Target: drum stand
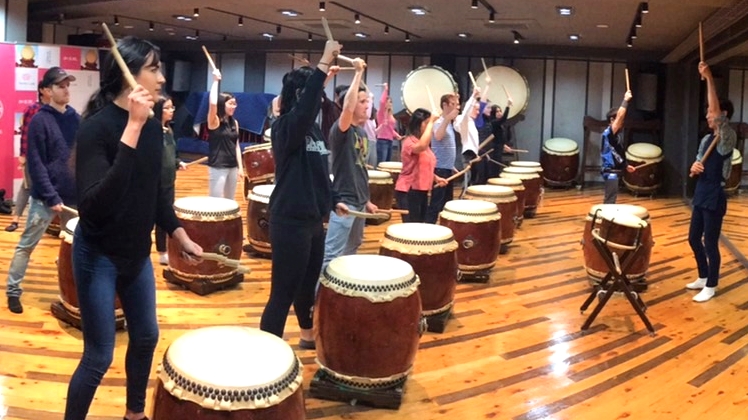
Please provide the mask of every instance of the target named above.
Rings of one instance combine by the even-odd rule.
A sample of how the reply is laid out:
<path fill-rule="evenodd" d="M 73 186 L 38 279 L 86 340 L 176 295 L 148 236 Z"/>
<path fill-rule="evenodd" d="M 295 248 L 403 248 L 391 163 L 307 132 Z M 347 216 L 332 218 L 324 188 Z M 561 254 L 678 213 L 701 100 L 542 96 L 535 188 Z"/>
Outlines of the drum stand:
<path fill-rule="evenodd" d="M 215 281 L 205 278 L 186 279 L 178 275 L 168 267 L 163 269 L 162 275 L 167 282 L 174 284 L 189 290 L 198 295 L 202 296 L 237 285 L 238 284 L 244 282 L 244 274 L 237 272 L 219 281 Z"/>
<path fill-rule="evenodd" d="M 632 290 L 632 286 L 627 277 L 627 272 L 632 264 L 636 252 L 641 246 L 638 239 L 634 248 L 625 250 L 622 255 L 620 262 L 617 254 L 611 250 L 599 236 L 593 236 L 593 242 L 609 269 L 608 273 L 591 293 L 580 308 L 582 314 L 586 311 L 594 299 L 598 296 L 599 302 L 581 328 L 582 332 L 588 330 L 594 320 L 615 292 L 622 292 L 644 323 L 651 335 L 655 335 L 655 330 L 645 313 L 647 308 L 638 294 Z"/>
<path fill-rule="evenodd" d="M 407 377 L 399 383 L 386 388 L 382 388 L 360 389 L 347 386 L 336 381 L 327 373 L 320 368 L 312 378 L 309 389 L 311 397 L 320 399 L 350 403 L 352 405 L 360 404 L 378 408 L 392 409 L 398 410 L 402 402 L 404 383 Z"/>

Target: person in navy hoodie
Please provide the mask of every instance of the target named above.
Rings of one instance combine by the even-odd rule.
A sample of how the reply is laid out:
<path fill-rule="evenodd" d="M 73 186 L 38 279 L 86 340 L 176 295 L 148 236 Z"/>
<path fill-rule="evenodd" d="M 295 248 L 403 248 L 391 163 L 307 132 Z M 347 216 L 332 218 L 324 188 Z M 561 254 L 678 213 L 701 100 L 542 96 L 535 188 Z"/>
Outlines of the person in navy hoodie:
<path fill-rule="evenodd" d="M 69 84 L 76 79 L 60 67 L 52 67 L 46 72 L 40 85 L 51 97 L 50 103 L 42 106 L 29 124 L 28 139 L 27 162 L 31 183 L 31 203 L 26 225 L 15 251 L 9 267 L 6 292 L 9 310 L 14 313 L 23 313 L 23 307 L 20 300 L 22 292 L 21 283 L 25 275 L 30 256 L 53 218 L 59 213 L 62 227 L 72 215 L 63 211 L 63 204 L 74 207 L 76 194 L 73 176 L 68 164 L 76 132 L 79 126 L 80 117 L 74 109 L 68 105 L 70 99 Z"/>

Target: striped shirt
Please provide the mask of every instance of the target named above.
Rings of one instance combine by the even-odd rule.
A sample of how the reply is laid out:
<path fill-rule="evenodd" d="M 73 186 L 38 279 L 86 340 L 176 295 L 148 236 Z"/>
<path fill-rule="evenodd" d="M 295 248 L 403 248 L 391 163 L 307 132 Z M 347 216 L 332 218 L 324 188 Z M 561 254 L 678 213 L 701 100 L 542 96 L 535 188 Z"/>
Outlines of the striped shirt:
<path fill-rule="evenodd" d="M 436 157 L 436 168 L 441 169 L 447 169 L 451 170 L 455 167 L 456 153 L 456 146 L 455 133 L 453 125 L 451 122 L 447 122 L 448 125 L 443 138 L 439 141 L 432 133 L 431 147 Z M 433 132 L 437 131 L 441 124 L 445 123 L 444 117 L 442 116 L 433 124 Z"/>

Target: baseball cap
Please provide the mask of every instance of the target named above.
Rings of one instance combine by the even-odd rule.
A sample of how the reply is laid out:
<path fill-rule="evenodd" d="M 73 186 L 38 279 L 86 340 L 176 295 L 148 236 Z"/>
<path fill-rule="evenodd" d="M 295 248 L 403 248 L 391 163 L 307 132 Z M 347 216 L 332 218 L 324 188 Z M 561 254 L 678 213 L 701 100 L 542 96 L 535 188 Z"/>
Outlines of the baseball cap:
<path fill-rule="evenodd" d="M 40 84 L 40 88 L 46 88 L 52 86 L 50 85 L 58 84 L 65 80 L 75 81 L 77 79 L 68 73 L 63 69 L 59 67 L 52 67 L 46 71 Z"/>

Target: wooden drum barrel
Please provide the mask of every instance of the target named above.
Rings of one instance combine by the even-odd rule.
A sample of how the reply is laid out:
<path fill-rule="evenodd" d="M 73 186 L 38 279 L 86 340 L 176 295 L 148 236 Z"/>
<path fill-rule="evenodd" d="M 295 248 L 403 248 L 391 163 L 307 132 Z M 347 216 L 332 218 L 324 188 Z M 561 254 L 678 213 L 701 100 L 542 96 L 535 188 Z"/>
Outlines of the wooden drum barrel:
<path fill-rule="evenodd" d="M 440 214 L 439 223 L 451 229 L 458 244 L 457 255 L 458 268 L 461 272 L 469 274 L 484 270 L 489 270 L 493 268 L 499 255 L 501 235 L 501 222 L 503 218 L 496 204 L 487 201 L 475 200 L 453 200 L 446 203 L 444 209 Z"/>
<path fill-rule="evenodd" d="M 525 188 L 525 198 L 524 217 L 531 218 L 535 217 L 543 192 L 542 187 L 542 179 L 537 171 L 532 168 L 510 166 L 504 169 L 500 175 L 501 178 L 508 178 L 521 180 Z"/>
<path fill-rule="evenodd" d="M 725 192 L 729 194 L 733 194 L 737 193 L 741 183 L 742 173 L 743 160 L 740 151 L 736 149 L 733 149 L 732 158 L 732 165 L 730 175 L 728 179 L 725 184 L 724 188 Z"/>
<path fill-rule="evenodd" d="M 259 253 L 270 255 L 272 251 L 272 247 L 269 230 L 270 218 L 268 210 L 269 200 L 275 186 L 271 184 L 266 185 L 260 185 L 253 188 L 249 198 L 247 217 L 247 235 L 250 246 Z"/>
<path fill-rule="evenodd" d="M 636 167 L 642 165 L 647 165 L 631 173 L 627 171 L 623 171 L 623 180 L 626 187 L 634 194 L 654 194 L 661 186 L 660 164 L 663 159 L 662 149 L 655 145 L 647 143 L 636 143 L 629 146 L 625 153 L 628 164 Z"/>
<path fill-rule="evenodd" d="M 557 186 L 568 187 L 572 185 L 579 169 L 579 148 L 577 142 L 571 139 L 565 138 L 552 138 L 545 141 L 543 145 L 540 161 L 543 170 L 545 183 L 550 186 Z"/>
<path fill-rule="evenodd" d="M 189 419 L 194 420 L 306 420 L 302 381 L 302 364 L 288 344 L 280 338 L 257 329 L 237 326 L 213 326 L 190 331 L 179 337 L 169 346 L 158 369 L 158 381 L 155 390 L 153 420 Z"/>
<path fill-rule="evenodd" d="M 60 290 L 59 302 L 55 302 L 51 304 L 51 312 L 57 318 L 79 329 L 81 328 L 81 317 L 72 265 L 72 247 L 74 239 L 74 233 L 79 220 L 77 217 L 69 220 L 63 230 L 60 234 L 61 240 L 58 257 L 57 267 L 58 271 L 58 282 Z M 124 327 L 124 314 L 119 299 L 115 298 L 114 312 L 116 328 L 120 329 Z"/>
<path fill-rule="evenodd" d="M 338 257 L 330 262 L 321 279 L 314 309 L 314 319 L 317 362 L 321 369 L 332 381 L 345 386 L 365 390 L 389 388 L 404 383 L 412 369 L 423 326 L 421 322 L 421 301 L 418 289 L 419 281 L 410 264 L 397 258 L 375 255 L 349 255 Z"/>
<path fill-rule="evenodd" d="M 375 170 L 368 170 L 370 201 L 381 209 L 391 209 L 394 198 L 394 184 L 391 174 L 387 172 Z"/>
<path fill-rule="evenodd" d="M 509 187 L 496 185 L 474 185 L 468 187 L 465 196 L 466 199 L 473 200 L 481 200 L 493 203 L 497 206 L 501 216 L 501 253 L 506 253 L 508 249 L 508 245 L 513 241 L 515 224 L 514 220 L 516 209 L 516 205 L 517 199 L 513 189 Z"/>
<path fill-rule="evenodd" d="M 246 178 L 252 183 L 269 182 L 275 175 L 275 167 L 274 158 L 272 152 L 272 145 L 269 143 L 265 143 L 246 147 L 242 153 L 242 156 Z"/>
<path fill-rule="evenodd" d="M 239 206 L 234 200 L 214 197 L 187 197 L 176 200 L 174 207 L 177 218 L 191 239 L 203 248 L 205 252 L 218 253 L 230 259 L 239 260 L 242 253 L 242 222 Z M 181 247 L 172 241 L 168 241 L 169 267 L 164 270 L 164 276 L 169 281 L 187 287 L 194 292 L 201 295 L 242 282 L 243 274 L 237 272 L 237 269 L 211 260 L 204 260 L 196 264 L 187 261 L 181 257 Z"/>
<path fill-rule="evenodd" d="M 516 204 L 516 209 L 514 217 L 514 220 L 516 228 L 520 227 L 524 219 L 525 199 L 525 194 L 526 190 L 521 180 L 513 178 L 490 178 L 487 182 L 488 185 L 495 185 L 508 187 L 513 190 L 517 199 Z"/>

